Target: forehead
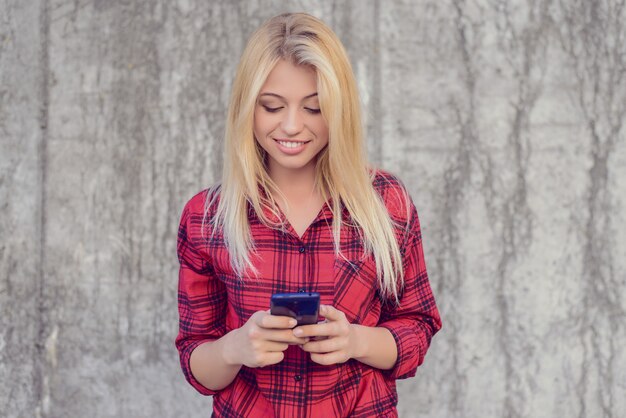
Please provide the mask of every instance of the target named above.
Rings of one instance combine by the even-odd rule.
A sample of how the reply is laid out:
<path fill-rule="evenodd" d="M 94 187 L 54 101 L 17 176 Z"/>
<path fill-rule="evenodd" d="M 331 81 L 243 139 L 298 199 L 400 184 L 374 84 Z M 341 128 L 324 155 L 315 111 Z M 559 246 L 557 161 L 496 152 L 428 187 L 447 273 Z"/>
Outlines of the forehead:
<path fill-rule="evenodd" d="M 284 60 L 280 60 L 272 70 L 268 76 L 259 94 L 270 93 L 279 95 L 287 99 L 294 99 L 298 100 L 317 92 L 317 77 L 315 69 L 309 66 L 295 65 L 289 61 Z"/>

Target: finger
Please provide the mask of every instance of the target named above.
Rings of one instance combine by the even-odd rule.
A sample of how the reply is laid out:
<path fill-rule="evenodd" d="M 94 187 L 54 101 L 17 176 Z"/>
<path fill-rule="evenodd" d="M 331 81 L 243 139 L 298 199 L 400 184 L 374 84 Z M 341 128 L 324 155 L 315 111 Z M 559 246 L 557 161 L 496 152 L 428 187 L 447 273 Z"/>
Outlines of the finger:
<path fill-rule="evenodd" d="M 312 361 L 318 364 L 323 365 L 330 365 L 340 363 L 344 363 L 348 360 L 346 356 L 340 351 L 325 354 L 311 353 L 310 356 Z"/>
<path fill-rule="evenodd" d="M 290 329 L 284 330 L 266 329 L 268 330 L 264 330 L 263 338 L 270 341 L 285 343 L 290 344 L 304 344 L 308 342 L 310 338 L 302 337 L 296 337 Z"/>
<path fill-rule="evenodd" d="M 330 305 L 320 305 L 320 315 L 324 316 L 327 320 L 334 321 L 345 319 L 345 314 L 341 311 Z"/>
<path fill-rule="evenodd" d="M 281 343 L 272 341 L 265 341 L 261 344 L 259 344 L 259 349 L 266 352 L 281 352 L 285 351 L 288 347 L 289 345 L 285 343 Z"/>
<path fill-rule="evenodd" d="M 260 367 L 276 364 L 281 362 L 284 358 L 284 354 L 281 350 L 281 352 L 272 352 L 266 353 L 264 354 L 262 364 L 261 362 Z"/>
<path fill-rule="evenodd" d="M 259 327 L 267 329 L 289 329 L 293 328 L 297 325 L 297 321 L 293 318 L 285 316 L 272 315 L 266 312 L 263 312 L 263 315 L 259 315 L 256 321 L 256 323 Z"/>
<path fill-rule="evenodd" d="M 308 340 L 316 341 L 320 341 L 325 340 L 332 337 L 324 336 L 316 336 L 314 337 L 306 337 L 310 339 Z"/>
<path fill-rule="evenodd" d="M 333 336 L 337 334 L 337 328 L 334 323 L 330 322 L 328 323 L 318 323 L 320 324 L 301 326 L 297 327 L 293 330 L 293 334 L 298 337 L 316 337 Z"/>
<path fill-rule="evenodd" d="M 303 350 L 312 353 L 329 353 L 337 351 L 343 349 L 344 342 L 339 338 L 333 338 L 320 341 L 311 341 L 307 343 L 302 346 Z"/>

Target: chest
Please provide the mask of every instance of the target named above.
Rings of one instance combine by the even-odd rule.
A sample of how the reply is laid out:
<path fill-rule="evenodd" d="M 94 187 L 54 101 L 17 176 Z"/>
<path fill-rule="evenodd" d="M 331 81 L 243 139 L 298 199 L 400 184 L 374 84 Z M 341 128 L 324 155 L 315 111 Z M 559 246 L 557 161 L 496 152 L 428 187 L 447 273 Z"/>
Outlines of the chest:
<path fill-rule="evenodd" d="M 308 228 L 318 217 L 324 206 L 324 202 L 320 195 L 316 198 L 299 201 L 292 199 L 287 208 L 284 204 L 279 204 L 281 209 L 289 224 L 297 235 L 297 237 L 303 237 L 303 236 Z"/>
<path fill-rule="evenodd" d="M 342 229 L 341 240 L 342 255 L 336 257 L 332 231 L 331 220 L 321 219 L 307 225 L 308 229 L 302 237 L 296 236 L 291 232 L 272 229 L 259 224 L 251 225 L 251 230 L 257 251 L 252 256 L 252 261 L 257 270 L 256 276 L 251 270 L 245 273 L 243 278 L 238 278 L 231 267 L 228 254 L 222 246 L 214 246 L 212 257 L 216 274 L 225 283 L 234 327 L 241 326 L 239 322 L 247 320 L 247 316 L 259 310 L 268 310 L 271 295 L 275 293 L 298 292 L 318 292 L 321 296 L 321 303 L 333 306 L 343 311 L 351 322 L 356 323 L 376 325 L 380 310 L 380 304 L 375 265 L 372 257 L 363 257 L 363 247 L 358 234 L 346 228 Z"/>
<path fill-rule="evenodd" d="M 292 211 L 286 215 L 287 220 L 299 237 L 302 237 L 308 228 L 314 220 L 318 214 L 321 207 L 321 204 L 319 207 L 315 206 L 302 207 Z"/>

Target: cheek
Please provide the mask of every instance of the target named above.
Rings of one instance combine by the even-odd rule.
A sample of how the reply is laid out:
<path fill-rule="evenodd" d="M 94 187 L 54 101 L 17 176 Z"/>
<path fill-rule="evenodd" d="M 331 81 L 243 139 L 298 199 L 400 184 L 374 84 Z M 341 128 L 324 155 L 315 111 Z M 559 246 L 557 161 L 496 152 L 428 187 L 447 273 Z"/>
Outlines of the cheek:
<path fill-rule="evenodd" d="M 326 123 L 323 119 L 319 118 L 321 119 L 315 123 L 314 128 L 318 137 L 319 138 L 323 138 L 327 140 L 328 140 L 329 134 L 328 127 Z"/>
<path fill-rule="evenodd" d="M 276 126 L 276 122 L 272 116 L 258 112 L 255 113 L 253 126 L 254 132 L 258 139 L 263 140 L 270 133 L 274 130 Z"/>
<path fill-rule="evenodd" d="M 266 114 L 260 111 L 262 110 L 257 106 L 254 110 L 254 125 L 255 129 L 258 126 L 263 125 L 263 123 L 266 118 Z"/>

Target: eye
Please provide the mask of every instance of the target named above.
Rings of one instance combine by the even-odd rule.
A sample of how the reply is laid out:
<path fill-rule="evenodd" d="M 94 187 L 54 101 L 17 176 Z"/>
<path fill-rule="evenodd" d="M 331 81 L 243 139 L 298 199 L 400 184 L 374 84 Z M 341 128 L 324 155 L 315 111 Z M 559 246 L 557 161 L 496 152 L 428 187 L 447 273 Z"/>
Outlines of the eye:
<path fill-rule="evenodd" d="M 281 107 L 275 107 L 275 108 L 264 105 L 261 106 L 268 112 L 271 113 L 279 112 L 278 111 L 283 108 Z"/>
<path fill-rule="evenodd" d="M 304 107 L 306 108 L 304 109 L 310 113 L 315 114 L 319 114 L 321 111 L 321 109 L 309 108 Z"/>

